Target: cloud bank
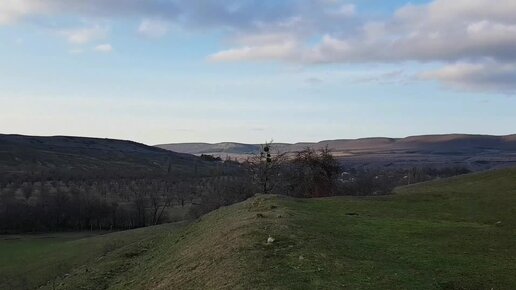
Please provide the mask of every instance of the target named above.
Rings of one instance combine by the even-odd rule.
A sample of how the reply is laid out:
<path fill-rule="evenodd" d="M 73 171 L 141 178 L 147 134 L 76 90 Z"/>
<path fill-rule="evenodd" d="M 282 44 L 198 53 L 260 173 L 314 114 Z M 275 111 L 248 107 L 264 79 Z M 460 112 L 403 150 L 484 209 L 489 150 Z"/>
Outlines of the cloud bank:
<path fill-rule="evenodd" d="M 510 64 L 504 64 L 490 62 L 478 64 L 462 63 L 449 65 L 439 70 L 424 73 L 419 76 L 423 79 L 436 80 L 446 85 L 459 89 L 463 89 L 473 91 L 494 91 L 502 93 L 509 94 L 516 92 L 516 65 L 512 63 Z"/>
<path fill-rule="evenodd" d="M 516 0 L 434 0 L 424 4 L 407 4 L 382 19 L 370 20 L 360 14 L 360 8 L 348 2 L 339 0 L 192 0 L 186 1 L 168 0 L 4 0 L 0 6 L 0 25 L 13 25 L 22 21 L 30 21 L 33 17 L 77 16 L 96 19 L 134 18 L 139 20 L 139 26 L 135 28 L 138 33 L 149 38 L 157 38 L 166 36 L 170 23 L 186 29 L 223 31 L 227 38 L 228 47 L 207 57 L 211 62 L 275 61 L 305 64 L 305 65 L 335 63 L 345 64 L 418 62 L 441 64 L 442 68 L 435 71 L 422 73 L 420 79 L 438 81 L 446 85 L 457 88 L 515 93 L 516 89 L 511 83 L 515 76 L 516 54 Z M 77 44 L 106 39 L 106 31 L 95 27 L 81 30 L 64 30 L 63 34 L 70 43 Z"/>

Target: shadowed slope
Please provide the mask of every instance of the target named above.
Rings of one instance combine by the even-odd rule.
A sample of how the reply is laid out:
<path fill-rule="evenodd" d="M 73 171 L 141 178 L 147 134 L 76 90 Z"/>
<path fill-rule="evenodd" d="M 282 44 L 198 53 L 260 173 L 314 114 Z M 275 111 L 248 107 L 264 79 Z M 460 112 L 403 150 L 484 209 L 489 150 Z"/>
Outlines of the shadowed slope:
<path fill-rule="evenodd" d="M 121 140 L 62 136 L 47 137 L 12 135 L 0 135 L 0 173 L 5 175 L 46 176 L 57 178 L 64 175 L 69 176 L 137 176 L 157 174 L 162 174 L 167 171 L 170 163 L 172 171 L 179 173 L 193 172 L 196 163 L 200 169 L 205 165 L 198 157 L 187 154 L 174 152 L 130 141 Z"/>

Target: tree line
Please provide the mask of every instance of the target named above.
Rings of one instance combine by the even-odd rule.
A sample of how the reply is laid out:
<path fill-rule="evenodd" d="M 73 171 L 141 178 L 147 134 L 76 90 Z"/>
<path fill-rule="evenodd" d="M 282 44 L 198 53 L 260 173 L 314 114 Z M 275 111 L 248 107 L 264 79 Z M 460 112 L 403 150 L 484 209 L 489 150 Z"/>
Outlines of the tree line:
<path fill-rule="evenodd" d="M 215 209 L 244 200 L 258 193 L 265 194 L 280 194 L 308 198 L 341 195 L 378 195 L 389 194 L 396 186 L 429 180 L 438 177 L 446 177 L 469 172 L 462 168 L 448 168 L 440 169 L 416 168 L 409 170 L 362 170 L 342 167 L 327 148 L 320 150 L 307 149 L 288 155 L 274 151 L 272 144 L 268 143 L 263 145 L 260 153 L 239 164 L 233 161 L 223 161 L 218 158 L 203 157 L 203 159 L 221 165 L 209 175 L 173 175 L 169 169 L 167 174 L 152 176 L 113 178 L 111 174 L 107 176 L 78 178 L 74 177 L 55 179 L 49 178 L 38 180 L 32 176 L 24 180 L 18 177 L 14 179 L 0 179 L 0 232 L 20 232 L 78 230 L 112 230 L 136 228 L 189 218 L 195 218 Z"/>
<path fill-rule="evenodd" d="M 65 181 L 15 182 L 5 183 L 0 189 L 0 232 L 28 232 L 100 230 L 106 230 L 127 229 L 148 226 L 187 218 L 190 211 L 200 211 L 196 208 L 216 208 L 233 202 L 237 199 L 235 192 L 244 196 L 245 191 L 232 184 L 249 184 L 240 180 L 246 177 L 232 176 L 175 179 L 171 178 L 152 178 L 101 180 L 73 180 Z"/>

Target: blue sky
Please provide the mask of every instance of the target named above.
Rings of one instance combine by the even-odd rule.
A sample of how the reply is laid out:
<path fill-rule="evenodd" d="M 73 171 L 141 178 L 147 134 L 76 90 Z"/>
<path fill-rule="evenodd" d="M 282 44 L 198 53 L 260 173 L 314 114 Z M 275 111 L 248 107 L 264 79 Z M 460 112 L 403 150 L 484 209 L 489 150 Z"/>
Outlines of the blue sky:
<path fill-rule="evenodd" d="M 0 132 L 39 135 L 75 135 L 128 139 L 151 144 L 174 142 L 217 142 L 222 141 L 261 142 L 271 139 L 281 142 L 315 141 L 329 139 L 377 136 L 399 137 L 418 134 L 455 133 L 516 134 L 516 51 L 516 3 L 511 0 L 497 1 L 494 5 L 488 0 L 384 1 L 296 0 L 283 1 L 233 0 L 223 1 L 207 0 L 177 1 L 103 0 L 5 0 L 0 5 Z"/>

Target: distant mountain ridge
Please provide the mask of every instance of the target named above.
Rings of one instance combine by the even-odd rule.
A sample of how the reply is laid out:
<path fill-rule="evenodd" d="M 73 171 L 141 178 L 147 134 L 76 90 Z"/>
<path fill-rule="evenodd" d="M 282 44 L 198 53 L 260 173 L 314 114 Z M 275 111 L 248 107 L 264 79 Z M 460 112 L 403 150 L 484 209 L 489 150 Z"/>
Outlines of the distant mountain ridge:
<path fill-rule="evenodd" d="M 440 167 L 445 166 L 466 166 L 476 170 L 502 166 L 516 165 L 516 134 L 503 136 L 460 134 L 443 134 L 441 135 L 430 135 L 412 136 L 404 138 L 393 138 L 379 137 L 355 139 L 348 139 L 326 140 L 314 143 L 306 142 L 290 144 L 286 143 L 274 144 L 275 150 L 284 153 L 291 153 L 300 151 L 308 147 L 315 149 L 329 148 L 335 156 L 345 163 L 353 165 L 369 167 L 395 166 L 407 167 L 425 165 Z M 198 155 L 207 154 L 222 157 L 228 157 L 242 159 L 259 152 L 260 144 L 247 144 L 230 142 L 214 143 L 185 143 L 156 145 L 157 147 L 173 151 Z"/>
<path fill-rule="evenodd" d="M 443 149 L 450 148 L 484 149 L 489 148 L 516 151 L 516 134 L 503 136 L 458 134 L 446 134 L 444 135 L 431 135 L 411 136 L 404 138 L 394 138 L 378 137 L 354 139 L 345 139 L 325 140 L 318 142 L 278 143 L 273 144 L 282 152 L 295 152 L 303 149 L 307 147 L 318 149 L 327 147 L 331 150 L 354 150 L 377 149 L 390 149 L 427 148 L 435 148 L 442 145 Z M 176 143 L 155 145 L 156 147 L 182 153 L 197 154 L 223 153 L 236 154 L 250 154 L 259 152 L 261 144 L 248 144 L 232 142 L 222 142 L 220 143 Z"/>
<path fill-rule="evenodd" d="M 176 152 L 179 152 L 191 154 L 203 154 L 207 152 L 224 152 L 242 154 L 252 153 L 259 149 L 261 145 L 253 144 L 246 144 L 230 142 L 223 142 L 219 143 L 212 144 L 208 143 L 184 143 L 172 144 L 156 145 L 156 147 Z"/>

